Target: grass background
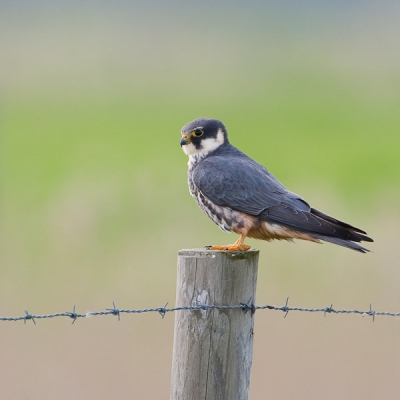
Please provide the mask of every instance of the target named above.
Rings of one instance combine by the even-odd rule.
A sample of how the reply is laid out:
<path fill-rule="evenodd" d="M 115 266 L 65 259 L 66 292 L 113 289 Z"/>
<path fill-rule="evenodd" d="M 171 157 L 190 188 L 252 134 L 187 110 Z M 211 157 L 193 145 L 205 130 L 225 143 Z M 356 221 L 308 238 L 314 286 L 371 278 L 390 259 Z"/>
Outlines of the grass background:
<path fill-rule="evenodd" d="M 231 142 L 271 170 L 291 190 L 302 195 L 313 206 L 366 230 L 376 241 L 368 247 L 375 252 L 364 256 L 338 247 L 299 242 L 295 244 L 248 241 L 261 251 L 257 304 L 283 304 L 288 295 L 295 306 L 368 309 L 370 301 L 376 310 L 400 311 L 400 280 L 397 229 L 400 219 L 399 153 L 400 143 L 399 6 L 392 2 L 270 2 L 148 2 L 18 2 L 0 4 L 1 149 L 0 315 L 21 315 L 25 309 L 38 314 L 71 310 L 75 303 L 79 312 L 106 309 L 114 300 L 119 308 L 153 307 L 175 302 L 176 251 L 211 243 L 224 244 L 235 239 L 218 230 L 202 213 L 188 194 L 186 182 L 186 158 L 179 148 L 180 128 L 195 117 L 206 116 L 222 119 L 228 128 Z M 173 334 L 173 314 L 162 320 L 157 315 L 123 316 L 121 322 L 109 317 L 80 320 L 71 326 L 68 320 L 42 320 L 38 324 L 2 323 L 0 329 L 2 359 L 0 377 L 4 399 L 39 398 L 133 398 L 168 398 Z M 398 319 L 380 317 L 374 322 L 354 316 L 290 314 L 283 321 L 281 313 L 257 312 L 251 398 L 395 399 L 400 371 L 400 336 Z"/>

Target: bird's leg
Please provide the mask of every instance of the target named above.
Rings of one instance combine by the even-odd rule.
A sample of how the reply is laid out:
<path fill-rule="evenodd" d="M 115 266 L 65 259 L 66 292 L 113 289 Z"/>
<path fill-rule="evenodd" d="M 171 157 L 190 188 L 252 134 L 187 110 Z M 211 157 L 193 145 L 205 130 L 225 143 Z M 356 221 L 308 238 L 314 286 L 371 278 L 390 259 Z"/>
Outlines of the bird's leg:
<path fill-rule="evenodd" d="M 246 237 L 245 235 L 241 235 L 235 243 L 230 245 L 222 246 L 215 245 L 211 246 L 211 250 L 220 250 L 232 252 L 237 251 L 245 251 L 250 250 L 251 246 L 246 245 L 245 246 L 244 241 Z"/>

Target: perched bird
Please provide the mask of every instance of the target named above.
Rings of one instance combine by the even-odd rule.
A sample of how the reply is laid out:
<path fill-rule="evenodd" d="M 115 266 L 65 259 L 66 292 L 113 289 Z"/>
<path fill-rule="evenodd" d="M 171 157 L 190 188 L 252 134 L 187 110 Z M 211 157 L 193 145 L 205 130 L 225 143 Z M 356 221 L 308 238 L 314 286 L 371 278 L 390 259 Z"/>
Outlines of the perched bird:
<path fill-rule="evenodd" d="M 229 143 L 227 131 L 223 123 L 217 119 L 199 118 L 182 127 L 180 144 L 185 154 L 189 155 L 188 168 L 188 178 L 189 190 L 199 206 L 223 231 L 234 232 L 241 236 L 234 244 L 223 246 L 210 246 L 214 250 L 239 251 L 249 250 L 250 246 L 243 244 L 246 237 L 269 241 L 274 239 L 291 241 L 295 238 L 320 243 L 321 240 L 364 253 L 370 251 L 357 243 L 362 241 L 373 242 L 363 231 L 310 207 L 308 203 L 298 195 L 287 190 L 267 169 Z"/>

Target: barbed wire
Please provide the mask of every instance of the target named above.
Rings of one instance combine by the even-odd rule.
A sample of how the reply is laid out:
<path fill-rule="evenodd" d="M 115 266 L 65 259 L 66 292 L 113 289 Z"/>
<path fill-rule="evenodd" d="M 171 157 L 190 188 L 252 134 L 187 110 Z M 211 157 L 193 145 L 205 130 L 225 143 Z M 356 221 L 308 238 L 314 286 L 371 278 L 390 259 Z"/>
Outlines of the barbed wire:
<path fill-rule="evenodd" d="M 284 318 L 292 311 L 307 312 L 316 313 L 314 312 L 324 313 L 324 317 L 328 314 L 358 314 L 362 316 L 371 316 L 374 322 L 376 316 L 383 316 L 400 317 L 400 312 L 376 311 L 372 309 L 371 303 L 369 309 L 365 311 L 357 310 L 334 309 L 332 304 L 328 307 L 320 308 L 288 307 L 288 297 L 284 306 L 265 305 L 259 306 L 254 305 L 251 298 L 247 303 L 240 303 L 236 305 L 218 305 L 198 304 L 198 305 L 167 308 L 168 302 L 162 307 L 139 309 L 118 309 L 113 301 L 113 308 L 108 308 L 104 311 L 87 312 L 83 314 L 76 312 L 75 304 L 72 311 L 62 312 L 58 313 L 38 315 L 32 314 L 25 310 L 25 315 L 14 317 L 0 317 L 0 321 L 23 321 L 32 320 L 36 326 L 36 319 L 45 319 L 63 317 L 71 318 L 73 323 L 79 318 L 86 318 L 96 316 L 115 315 L 120 320 L 121 314 L 131 314 L 154 313 L 159 313 L 163 319 L 166 313 L 180 311 L 193 311 L 222 310 L 229 310 L 240 309 L 246 312 L 250 311 L 252 315 L 258 310 L 268 310 L 281 311 L 285 313 Z"/>

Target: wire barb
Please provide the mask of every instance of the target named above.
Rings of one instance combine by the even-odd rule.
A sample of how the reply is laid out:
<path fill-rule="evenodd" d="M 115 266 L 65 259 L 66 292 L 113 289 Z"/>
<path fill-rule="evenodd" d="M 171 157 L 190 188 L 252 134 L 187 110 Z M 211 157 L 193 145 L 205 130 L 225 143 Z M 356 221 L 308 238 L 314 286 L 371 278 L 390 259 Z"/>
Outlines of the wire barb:
<path fill-rule="evenodd" d="M 113 308 L 111 309 L 105 309 L 108 311 L 113 315 L 119 316 L 118 317 L 118 321 L 120 321 L 120 310 L 116 308 L 115 303 L 113 300 Z"/>
<path fill-rule="evenodd" d="M 241 307 L 242 305 L 242 310 L 246 313 L 248 312 L 246 311 L 251 311 L 251 316 L 253 316 L 256 310 L 256 307 L 253 302 L 253 298 L 251 296 L 247 302 L 248 303 L 240 303 Z"/>
<path fill-rule="evenodd" d="M 370 308 L 369 315 L 372 315 L 372 321 L 375 322 L 375 311 L 372 310 L 372 303 L 370 303 Z"/>
<path fill-rule="evenodd" d="M 288 314 L 288 313 L 291 309 L 288 306 L 289 297 L 287 297 L 286 301 L 285 306 L 284 306 L 280 309 L 283 309 L 281 310 L 285 312 L 284 318 L 286 318 Z"/>
<path fill-rule="evenodd" d="M 75 304 L 73 307 L 73 312 L 68 313 L 70 318 L 74 319 L 73 320 L 71 324 L 74 324 L 79 315 L 75 312 L 76 308 Z"/>
<path fill-rule="evenodd" d="M 26 324 L 26 320 L 30 319 L 30 320 L 34 321 L 33 322 L 35 326 L 36 324 L 34 317 L 26 310 L 25 311 L 24 324 Z"/>
<path fill-rule="evenodd" d="M 333 308 L 333 304 L 331 304 L 331 306 L 326 308 L 324 311 L 324 317 L 326 317 L 326 313 L 332 313 L 334 311 Z"/>
<path fill-rule="evenodd" d="M 164 306 L 164 307 L 159 308 L 159 312 L 162 318 L 163 319 L 164 319 L 165 315 L 168 310 L 166 308 L 168 304 L 168 301 Z"/>

